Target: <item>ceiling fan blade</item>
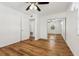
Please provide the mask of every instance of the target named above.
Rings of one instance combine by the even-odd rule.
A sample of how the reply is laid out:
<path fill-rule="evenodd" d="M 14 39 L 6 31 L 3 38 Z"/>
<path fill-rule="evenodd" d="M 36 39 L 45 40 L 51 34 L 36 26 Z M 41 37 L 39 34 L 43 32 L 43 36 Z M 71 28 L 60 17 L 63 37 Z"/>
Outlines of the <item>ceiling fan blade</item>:
<path fill-rule="evenodd" d="M 30 5 L 25 9 L 28 10 L 29 10 L 29 9 L 31 5 Z"/>
<path fill-rule="evenodd" d="M 36 5 L 38 11 L 41 11 L 41 9 Z"/>
<path fill-rule="evenodd" d="M 49 4 L 49 2 L 38 2 L 38 4 Z"/>

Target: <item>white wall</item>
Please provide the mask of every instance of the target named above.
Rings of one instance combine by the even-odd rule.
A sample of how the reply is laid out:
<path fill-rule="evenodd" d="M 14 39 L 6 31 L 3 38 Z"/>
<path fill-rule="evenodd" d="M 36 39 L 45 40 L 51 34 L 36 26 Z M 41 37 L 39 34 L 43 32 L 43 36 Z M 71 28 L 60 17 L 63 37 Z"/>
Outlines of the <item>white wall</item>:
<path fill-rule="evenodd" d="M 0 5 L 0 47 L 3 47 L 3 46 L 9 45 L 9 44 L 13 44 L 13 43 L 19 42 L 21 40 L 21 27 L 20 24 L 21 22 L 20 21 L 26 19 L 27 20 L 28 18 L 26 17 L 26 18 L 24 18 L 25 15 L 20 13 L 21 13 L 15 10 L 14 10 L 7 7 L 6 6 Z M 29 35 L 29 33 L 28 33 L 28 26 L 27 26 L 28 22 L 26 21 L 26 23 L 27 23 L 26 26 L 27 28 L 25 30 L 27 30 L 26 32 L 27 34 L 26 34 L 26 37 L 28 37 L 27 35 Z M 22 18 L 22 16 L 24 17 Z M 23 18 L 24 18 L 24 19 Z"/>
<path fill-rule="evenodd" d="M 48 29 L 48 33 L 53 34 L 61 34 L 61 21 L 59 20 L 58 20 L 48 23 L 48 27 L 47 25 Z M 56 26 L 55 27 L 55 29 L 53 31 L 51 28 L 52 25 Z"/>
<path fill-rule="evenodd" d="M 67 23 L 66 27 L 67 25 L 66 32 L 66 39 L 68 40 L 65 40 L 69 43 L 68 44 L 73 52 L 75 56 L 76 55 L 79 55 L 79 45 L 78 47 L 79 43 L 79 39 L 78 41 L 79 37 L 78 39 L 79 36 L 77 34 L 77 12 L 72 12 L 74 13 L 70 13 L 68 16 L 68 19 L 66 25 Z"/>
<path fill-rule="evenodd" d="M 39 21 L 38 25 L 39 33 L 38 31 L 39 37 L 40 38 L 48 39 L 47 38 L 47 29 L 48 23 L 46 18 L 41 17 L 41 18 L 38 19 L 38 23 Z"/>

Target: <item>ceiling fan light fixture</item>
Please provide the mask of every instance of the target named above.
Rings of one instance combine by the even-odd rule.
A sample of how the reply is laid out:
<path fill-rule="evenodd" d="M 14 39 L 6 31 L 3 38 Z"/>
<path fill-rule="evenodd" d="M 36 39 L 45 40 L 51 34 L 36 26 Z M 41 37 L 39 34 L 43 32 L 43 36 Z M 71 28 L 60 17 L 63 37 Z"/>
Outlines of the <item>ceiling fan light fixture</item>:
<path fill-rule="evenodd" d="M 30 6 L 29 5 L 26 9 L 27 11 L 30 10 L 36 10 L 41 11 L 41 10 L 38 5 L 42 5 L 49 4 L 49 2 L 29 2 L 31 3 Z"/>
<path fill-rule="evenodd" d="M 35 4 L 31 4 L 30 9 L 33 10 L 37 10 L 37 8 Z"/>

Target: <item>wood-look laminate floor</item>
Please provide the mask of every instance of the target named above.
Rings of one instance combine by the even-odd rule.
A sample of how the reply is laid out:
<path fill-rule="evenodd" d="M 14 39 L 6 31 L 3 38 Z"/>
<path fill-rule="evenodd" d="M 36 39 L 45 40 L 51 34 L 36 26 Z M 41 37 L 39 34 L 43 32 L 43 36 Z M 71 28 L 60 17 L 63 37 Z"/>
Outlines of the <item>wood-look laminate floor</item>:
<path fill-rule="evenodd" d="M 3 56 L 72 56 L 73 55 L 69 48 L 63 39 L 64 38 L 60 35 L 49 35 L 48 37 L 50 38 L 47 40 L 42 39 L 36 40 L 27 40 L 16 43 L 2 48 L 0 48 L 0 55 Z"/>

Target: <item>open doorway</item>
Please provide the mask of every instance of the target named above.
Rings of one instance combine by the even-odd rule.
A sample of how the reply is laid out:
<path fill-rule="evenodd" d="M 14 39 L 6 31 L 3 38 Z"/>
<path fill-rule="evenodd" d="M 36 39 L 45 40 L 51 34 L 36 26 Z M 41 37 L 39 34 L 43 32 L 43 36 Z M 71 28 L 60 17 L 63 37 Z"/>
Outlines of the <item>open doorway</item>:
<path fill-rule="evenodd" d="M 30 35 L 29 39 L 35 39 L 35 19 L 30 19 L 29 22 L 30 24 L 29 25 Z"/>
<path fill-rule="evenodd" d="M 63 18 L 56 18 L 48 19 L 48 32 L 47 30 L 48 35 L 48 39 L 52 39 L 53 38 L 54 39 L 58 36 L 62 36 L 65 41 L 66 39 L 66 18 L 65 17 Z"/>

